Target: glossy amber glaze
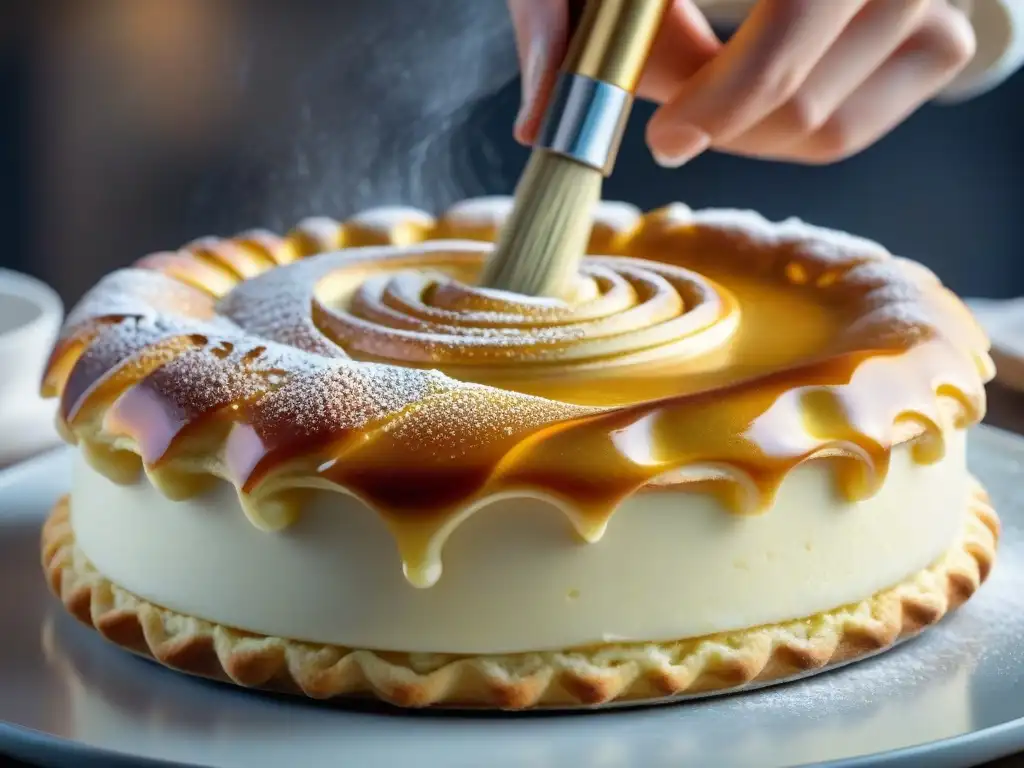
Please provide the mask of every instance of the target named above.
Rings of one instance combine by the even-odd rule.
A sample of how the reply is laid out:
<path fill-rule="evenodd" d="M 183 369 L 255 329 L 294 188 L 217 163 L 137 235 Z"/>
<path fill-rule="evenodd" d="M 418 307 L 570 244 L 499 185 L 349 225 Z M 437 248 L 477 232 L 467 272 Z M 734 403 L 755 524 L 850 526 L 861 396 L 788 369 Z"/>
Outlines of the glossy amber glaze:
<path fill-rule="evenodd" d="M 587 260 L 574 299 L 561 303 L 481 290 L 472 285 L 489 248 L 507 201 L 467 203 L 438 220 L 408 209 L 374 211 L 344 223 L 310 219 L 285 238 L 256 231 L 228 240 L 201 240 L 178 252 L 151 256 L 105 279 L 71 314 L 51 361 L 43 391 L 60 396 L 62 427 L 102 472 L 124 482 L 143 467 L 153 482 L 174 499 L 198 493 L 215 475 L 235 484 L 247 514 L 261 528 L 280 528 L 295 518 L 306 488 L 329 487 L 356 494 L 382 515 L 396 537 L 411 582 L 426 587 L 438 578 L 440 545 L 458 521 L 499 493 L 526 493 L 548 497 L 566 513 L 585 540 L 597 541 L 622 498 L 661 483 L 716 494 L 739 514 L 766 510 L 789 470 L 813 457 L 833 462 L 840 492 L 851 500 L 870 496 L 884 481 L 893 444 L 912 438 L 920 462 L 942 457 L 946 406 L 953 402 L 958 427 L 980 420 L 990 368 L 986 340 L 961 303 L 923 267 L 892 256 L 873 243 L 791 222 L 773 225 L 750 213 L 690 211 L 679 206 L 640 216 L 625 206 L 608 205 L 598 215 L 590 251 L 616 255 Z"/>

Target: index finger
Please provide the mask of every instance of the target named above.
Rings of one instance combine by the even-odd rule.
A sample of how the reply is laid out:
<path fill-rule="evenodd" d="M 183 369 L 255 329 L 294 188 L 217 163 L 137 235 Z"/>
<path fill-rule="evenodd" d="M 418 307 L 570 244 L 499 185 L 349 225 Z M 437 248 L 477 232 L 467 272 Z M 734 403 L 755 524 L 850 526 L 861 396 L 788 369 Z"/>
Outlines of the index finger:
<path fill-rule="evenodd" d="M 684 83 L 676 96 L 658 110 L 648 125 L 648 141 L 653 145 L 671 143 L 671 135 L 681 126 L 696 128 L 708 135 L 713 143 L 726 141 L 745 132 L 790 97 L 800 86 L 817 63 L 868 1 L 862 0 L 760 0 L 720 54 Z"/>

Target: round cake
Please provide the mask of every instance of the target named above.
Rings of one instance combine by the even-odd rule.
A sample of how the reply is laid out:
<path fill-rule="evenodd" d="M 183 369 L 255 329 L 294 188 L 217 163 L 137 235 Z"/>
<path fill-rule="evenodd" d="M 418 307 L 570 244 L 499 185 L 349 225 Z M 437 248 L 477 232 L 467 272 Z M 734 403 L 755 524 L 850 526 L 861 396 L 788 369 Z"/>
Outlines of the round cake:
<path fill-rule="evenodd" d="M 875 654 L 935 623 L 974 594 L 993 565 L 999 521 L 966 466 L 966 429 L 984 415 L 984 384 L 993 374 L 987 339 L 962 303 L 927 269 L 863 239 L 791 221 L 770 223 L 754 213 L 669 207 L 644 214 L 620 202 L 598 208 L 588 253 L 571 297 L 539 300 L 474 284 L 512 201 L 488 198 L 463 201 L 439 218 L 408 208 L 373 209 L 344 222 L 310 218 L 283 238 L 264 231 L 195 241 L 178 251 L 153 254 L 103 279 L 70 314 L 44 376 L 43 393 L 60 398 L 59 427 L 76 452 L 70 495 L 58 503 L 43 531 L 43 562 L 51 586 L 72 614 L 120 646 L 187 673 L 317 698 L 369 695 L 401 706 L 570 707 L 676 699 L 790 679 Z"/>

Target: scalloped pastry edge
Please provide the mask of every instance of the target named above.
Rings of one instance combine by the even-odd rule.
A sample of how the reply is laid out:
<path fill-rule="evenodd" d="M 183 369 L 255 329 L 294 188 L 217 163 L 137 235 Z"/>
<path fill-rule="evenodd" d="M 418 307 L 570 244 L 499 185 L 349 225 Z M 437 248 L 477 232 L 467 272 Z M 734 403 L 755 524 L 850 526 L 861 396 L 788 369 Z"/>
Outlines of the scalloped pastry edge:
<path fill-rule="evenodd" d="M 402 707 L 473 707 L 510 710 L 593 707 L 607 704 L 679 699 L 794 678 L 873 655 L 921 632 L 967 601 L 987 578 L 995 561 L 1000 524 L 984 489 L 973 480 L 962 535 L 938 561 L 897 585 L 856 603 L 805 619 L 673 642 L 613 644 L 546 652 L 469 656 L 356 650 L 241 631 L 159 607 L 114 584 L 95 569 L 75 543 L 66 495 L 57 502 L 41 532 L 42 562 L 50 587 L 70 614 L 112 643 L 178 671 L 254 689 L 303 695 L 310 698 L 369 697 Z"/>

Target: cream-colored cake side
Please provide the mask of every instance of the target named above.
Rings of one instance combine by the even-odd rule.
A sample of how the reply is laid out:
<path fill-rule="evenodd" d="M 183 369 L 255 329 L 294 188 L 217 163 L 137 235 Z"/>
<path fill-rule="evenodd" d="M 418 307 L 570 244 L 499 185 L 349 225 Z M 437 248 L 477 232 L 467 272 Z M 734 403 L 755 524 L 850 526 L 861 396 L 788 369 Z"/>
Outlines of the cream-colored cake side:
<path fill-rule="evenodd" d="M 115 485 L 80 459 L 75 468 L 70 515 L 79 547 L 100 572 L 132 593 L 173 610 L 248 631 L 352 647 L 425 653 L 514 653 L 612 642 L 669 641 L 796 619 L 855 602 L 902 581 L 940 556 L 960 532 L 968 490 L 965 431 L 949 428 L 945 457 L 929 465 L 912 460 L 912 443 L 896 447 L 883 489 L 863 502 L 847 502 L 836 493 L 828 459 L 809 462 L 786 479 L 772 508 L 757 516 L 731 516 L 711 495 L 672 488 L 641 491 L 622 503 L 601 542 L 583 542 L 562 515 L 552 513 L 546 500 L 510 497 L 480 508 L 451 535 L 441 556 L 446 568 L 437 585 L 417 590 L 406 581 L 394 542 L 381 518 L 352 496 L 324 491 L 309 501 L 301 521 L 286 531 L 270 534 L 250 526 L 239 506 L 235 491 L 225 483 L 198 498 L 174 502 L 161 495 L 143 475 L 132 486 Z"/>
<path fill-rule="evenodd" d="M 800 620 L 670 643 L 610 644 L 552 652 L 494 655 L 472 655 L 383 653 L 256 635 L 165 609 L 124 590 L 96 570 L 76 544 L 65 499 L 57 504 L 42 533 L 42 561 L 51 588 L 71 614 L 116 644 L 178 670 L 245 686 L 301 694 L 317 699 L 367 695 L 404 706 L 477 706 L 510 709 L 593 706 L 617 702 L 664 700 L 767 683 L 819 671 L 879 652 L 931 625 L 967 600 L 987 578 L 994 562 L 1000 526 L 983 490 L 973 481 L 963 511 L 963 525 L 952 546 L 929 567 L 886 590 L 840 609 Z"/>

